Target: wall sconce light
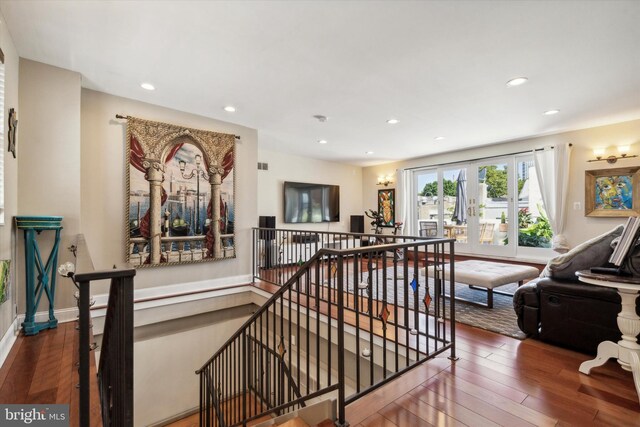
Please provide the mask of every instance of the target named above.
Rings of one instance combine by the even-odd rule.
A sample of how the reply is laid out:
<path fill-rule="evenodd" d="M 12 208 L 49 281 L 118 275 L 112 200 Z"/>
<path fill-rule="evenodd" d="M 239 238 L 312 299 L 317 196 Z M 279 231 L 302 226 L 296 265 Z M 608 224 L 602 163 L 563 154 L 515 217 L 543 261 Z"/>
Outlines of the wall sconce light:
<path fill-rule="evenodd" d="M 628 155 L 630 149 L 630 145 L 622 145 L 617 147 L 619 155 L 620 156 L 612 155 L 605 157 L 606 148 L 594 148 L 593 153 L 596 159 L 587 160 L 589 161 L 587 162 L 606 161 L 610 164 L 616 163 L 618 159 L 639 157 L 636 155 Z"/>
<path fill-rule="evenodd" d="M 384 185 L 385 187 L 393 183 L 392 178 L 390 175 L 385 175 L 387 176 L 379 176 L 377 180 L 377 185 Z"/>

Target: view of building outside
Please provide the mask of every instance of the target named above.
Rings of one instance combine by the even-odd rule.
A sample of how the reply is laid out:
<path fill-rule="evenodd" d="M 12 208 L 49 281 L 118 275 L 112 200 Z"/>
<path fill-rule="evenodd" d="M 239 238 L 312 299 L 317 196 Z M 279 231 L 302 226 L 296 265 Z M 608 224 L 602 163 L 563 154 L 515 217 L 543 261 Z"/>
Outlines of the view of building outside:
<path fill-rule="evenodd" d="M 461 243 L 467 243 L 467 193 L 466 168 L 444 169 L 442 178 L 443 198 L 438 197 L 438 179 L 436 170 L 422 172 L 417 177 L 417 210 L 419 227 L 422 235 L 430 236 L 441 235 L 452 238 Z M 503 163 L 489 163 L 478 166 L 478 181 L 477 214 L 479 218 L 478 244 L 505 245 L 509 243 L 508 235 L 509 225 L 515 223 L 509 212 L 508 203 L 508 172 L 507 165 Z M 516 161 L 518 205 L 518 246 L 547 248 L 551 246 L 552 232 L 544 208 L 533 161 L 529 159 Z M 443 233 L 437 233 L 439 208 L 443 203 Z M 459 192 L 464 195 L 458 199 Z"/>

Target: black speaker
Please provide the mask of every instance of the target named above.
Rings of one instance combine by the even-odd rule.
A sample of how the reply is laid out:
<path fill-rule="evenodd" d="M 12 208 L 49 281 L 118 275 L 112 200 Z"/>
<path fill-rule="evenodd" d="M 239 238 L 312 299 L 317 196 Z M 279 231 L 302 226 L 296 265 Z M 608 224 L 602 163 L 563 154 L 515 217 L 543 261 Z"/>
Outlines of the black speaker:
<path fill-rule="evenodd" d="M 259 216 L 259 228 L 267 228 L 276 229 L 276 216 Z M 263 240 L 273 240 L 275 237 L 275 231 L 260 230 L 259 238 Z"/>
<path fill-rule="evenodd" d="M 355 233 L 364 233 L 364 215 L 351 215 L 350 220 L 350 232 Z"/>

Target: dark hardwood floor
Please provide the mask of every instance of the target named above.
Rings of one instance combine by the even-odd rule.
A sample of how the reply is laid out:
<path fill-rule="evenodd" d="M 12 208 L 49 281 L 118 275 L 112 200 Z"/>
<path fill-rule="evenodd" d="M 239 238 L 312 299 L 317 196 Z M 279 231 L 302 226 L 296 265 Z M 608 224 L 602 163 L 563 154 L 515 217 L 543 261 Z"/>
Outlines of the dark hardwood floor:
<path fill-rule="evenodd" d="M 589 376 L 577 372 L 579 365 L 592 357 L 529 339 L 522 341 L 465 325 L 459 324 L 456 329 L 459 361 L 451 362 L 444 355 L 428 362 L 347 407 L 347 418 L 352 426 L 419 426 L 423 425 L 514 426 L 604 426 L 640 426 L 640 408 L 631 373 L 624 371 L 613 361 L 593 370 Z"/>
<path fill-rule="evenodd" d="M 34 336 L 25 337 L 21 333 L 0 370 L 0 402 L 6 404 L 30 403 L 35 404 L 69 404 L 70 426 L 79 426 L 78 406 L 79 402 L 79 394 L 76 385 L 79 381 L 76 363 L 78 362 L 78 332 L 75 328 L 76 322 L 60 323 L 58 328 L 45 330 Z M 91 426 L 102 426 L 96 374 L 96 365 L 92 362 L 90 371 L 91 383 Z"/>
<path fill-rule="evenodd" d="M 347 407 L 347 418 L 351 426 L 419 426 L 423 425 L 516 426 L 540 425 L 545 426 L 640 426 L 640 407 L 631 375 L 612 361 L 600 368 L 595 368 L 590 376 L 578 373 L 579 364 L 592 357 L 529 339 L 522 341 L 460 324 L 456 328 L 459 361 L 451 362 L 444 355 L 426 363 Z M 77 333 L 72 321 L 32 337 L 20 336 L 0 371 L 0 403 L 70 403 L 71 426 L 77 425 L 78 393 L 76 387 Z M 92 421 L 100 426 L 96 381 L 92 385 Z M 95 365 L 91 369 L 95 380 Z"/>

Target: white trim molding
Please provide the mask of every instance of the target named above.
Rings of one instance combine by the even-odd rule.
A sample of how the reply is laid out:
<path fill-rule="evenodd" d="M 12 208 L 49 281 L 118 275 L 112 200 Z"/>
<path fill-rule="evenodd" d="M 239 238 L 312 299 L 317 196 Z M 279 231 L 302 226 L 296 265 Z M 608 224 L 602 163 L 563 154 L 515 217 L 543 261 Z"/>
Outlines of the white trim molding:
<path fill-rule="evenodd" d="M 18 335 L 18 320 L 16 317 L 0 341 L 0 367 L 2 367 L 11 349 L 15 343 Z"/>
<path fill-rule="evenodd" d="M 75 308 L 70 308 L 58 309 L 54 310 L 54 315 L 58 322 L 59 323 L 64 323 L 77 320 L 78 314 L 78 309 L 74 307 Z M 44 322 L 48 321 L 49 317 L 48 311 L 43 311 L 35 313 L 35 322 Z M 26 314 L 22 314 L 18 315 L 17 319 L 18 325 L 21 325 L 24 321 Z"/>
<path fill-rule="evenodd" d="M 186 297 L 187 301 L 195 299 L 201 299 L 198 294 L 224 289 L 237 286 L 250 284 L 252 281 L 252 275 L 243 275 L 193 282 L 183 283 L 172 285 L 138 289 L 134 290 L 134 302 L 137 304 L 144 302 L 156 301 L 149 306 L 151 307 L 172 304 L 176 301 L 161 301 L 164 299 L 170 299 L 182 297 Z M 95 303 L 94 310 L 106 308 L 108 300 L 108 293 L 106 294 L 99 294 L 94 296 Z"/>
<path fill-rule="evenodd" d="M 134 290 L 134 327 L 141 326 L 204 313 L 237 306 L 253 303 L 251 277 L 247 275 L 165 286 Z M 103 330 L 108 294 L 103 294 L 94 296 L 96 302 L 91 311 L 94 335 L 100 335 Z"/>

